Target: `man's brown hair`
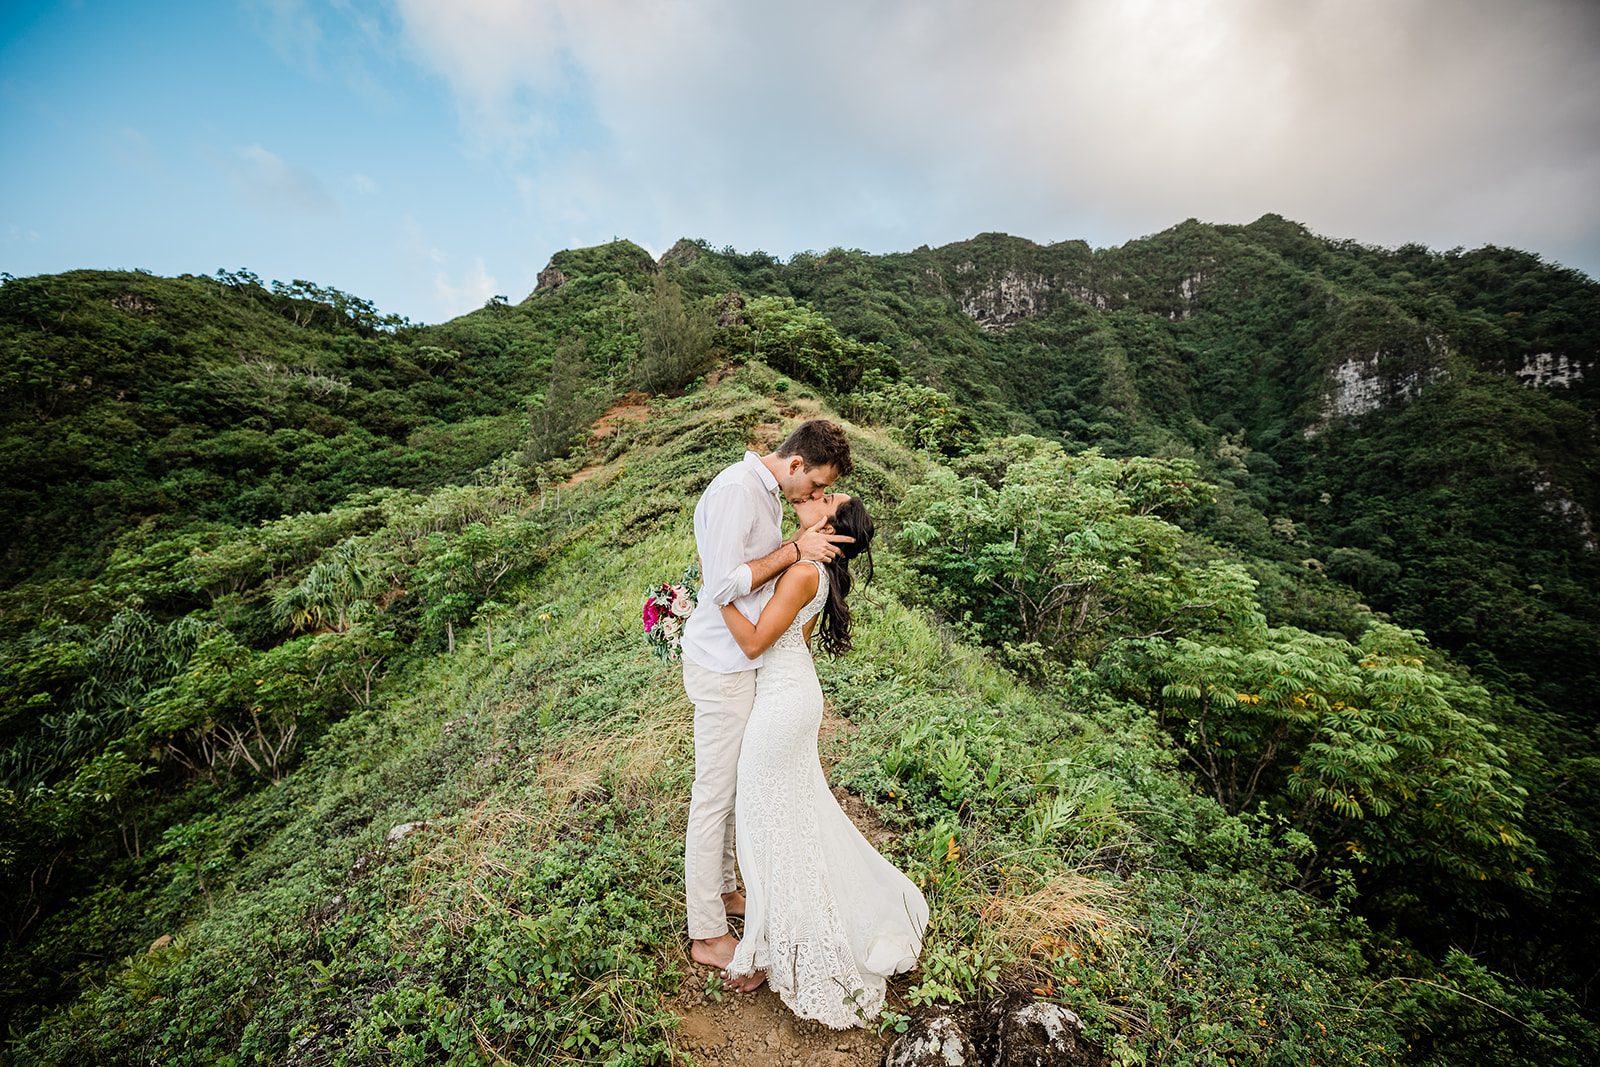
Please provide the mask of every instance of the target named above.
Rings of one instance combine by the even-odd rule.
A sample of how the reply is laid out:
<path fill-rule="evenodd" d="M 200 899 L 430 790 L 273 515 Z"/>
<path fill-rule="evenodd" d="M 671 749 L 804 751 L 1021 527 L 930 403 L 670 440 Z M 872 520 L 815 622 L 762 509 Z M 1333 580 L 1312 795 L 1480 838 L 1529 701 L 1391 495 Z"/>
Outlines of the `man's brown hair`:
<path fill-rule="evenodd" d="M 849 442 L 841 428 L 827 419 L 811 419 L 799 425 L 775 451 L 778 456 L 786 458 L 798 455 L 803 461 L 806 469 L 827 465 L 834 465 L 840 477 L 848 476 L 853 469 Z"/>

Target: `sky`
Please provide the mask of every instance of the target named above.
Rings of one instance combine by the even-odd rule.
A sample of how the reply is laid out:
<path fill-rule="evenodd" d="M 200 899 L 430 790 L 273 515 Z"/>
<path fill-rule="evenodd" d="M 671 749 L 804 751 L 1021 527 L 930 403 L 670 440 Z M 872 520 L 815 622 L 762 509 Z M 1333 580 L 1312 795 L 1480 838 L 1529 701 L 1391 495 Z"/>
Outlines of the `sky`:
<path fill-rule="evenodd" d="M 144 269 L 165 275 L 236 270 L 335 287 L 419 322 L 439 322 L 499 296 L 523 300 L 554 252 L 628 237 L 658 255 L 682 236 L 781 256 L 841 247 L 893 253 L 999 230 L 1043 243 L 1075 239 L 1110 248 L 1187 220 L 1239 224 L 1275 212 L 1326 236 L 1384 246 L 1519 247 L 1600 278 L 1600 4 L 1585 0 L 415 0 L 6 0 L 0 14 L 0 270 L 21 276 L 79 268 Z"/>

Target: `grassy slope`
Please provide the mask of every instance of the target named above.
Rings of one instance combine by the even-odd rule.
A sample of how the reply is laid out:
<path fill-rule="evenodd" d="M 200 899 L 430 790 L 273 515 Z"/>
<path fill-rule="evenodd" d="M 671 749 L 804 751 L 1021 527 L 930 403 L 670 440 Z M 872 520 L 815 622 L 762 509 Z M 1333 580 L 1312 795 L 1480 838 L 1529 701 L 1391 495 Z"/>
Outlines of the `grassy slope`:
<path fill-rule="evenodd" d="M 217 1055 L 308 1062 L 506 1058 L 537 1063 L 552 1055 L 647 1060 L 665 1054 L 659 997 L 678 983 L 678 844 L 688 780 L 687 715 L 675 671 L 646 656 L 633 619 L 644 580 L 675 577 L 688 557 L 688 510 L 701 486 L 754 435 L 769 444 L 791 402 L 758 367 L 712 392 L 656 405 L 648 426 L 609 448 L 603 474 L 544 502 L 500 477 L 385 504 L 379 528 L 337 529 L 311 555 L 353 531 L 410 567 L 428 563 L 425 530 L 458 531 L 471 515 L 525 535 L 541 559 L 486 611 L 496 648 L 489 656 L 480 620 L 449 655 L 420 632 L 415 603 L 394 608 L 411 649 L 394 657 L 373 706 L 350 706 L 283 783 L 252 792 L 241 778 L 166 796 L 154 819 L 173 827 L 27 943 L 27 973 L 62 972 L 61 991 L 95 987 L 43 1026 L 30 1007 L 12 1015 L 21 1060 L 71 1061 L 87 1043 L 107 1062 L 211 1062 Z M 1488 980 L 1469 967 L 1433 971 L 1331 907 L 1281 889 L 1290 869 L 1264 818 L 1229 819 L 1194 794 L 1144 710 L 1105 698 L 1089 676 L 1061 693 L 1022 688 L 903 605 L 897 560 L 884 550 L 882 580 L 863 591 L 861 650 L 822 669 L 833 703 L 860 726 L 844 745 L 836 773 L 903 832 L 897 858 L 928 887 L 936 918 L 923 973 L 900 986 L 902 996 L 966 995 L 1001 982 L 1047 989 L 1082 1011 L 1109 1046 L 1164 1062 L 1222 1054 L 1292 1063 L 1423 1059 L 1449 1032 L 1422 1033 L 1411 1022 L 1454 1014 L 1468 1030 L 1495 1018 L 1434 987 Z M 631 341 L 613 288 L 638 266 L 627 245 L 570 265 L 597 272 L 514 308 L 486 309 L 408 340 L 504 365 L 492 374 L 525 395 L 561 331 L 577 328 L 597 339 L 599 364 L 615 372 Z M 898 500 L 926 462 L 865 430 L 857 488 L 884 502 Z M 940 331 L 974 344 L 974 327 L 942 297 L 938 315 L 882 297 L 886 311 L 926 320 L 925 360 Z M 381 844 L 389 827 L 422 818 L 431 825 L 392 851 Z M 950 801 L 977 782 L 991 801 L 977 818 Z M 1332 594 L 1294 610 L 1348 615 L 1346 598 Z M 1296 578 L 1280 595 L 1317 600 L 1316 582 Z M 144 946 L 170 932 L 177 943 L 147 955 Z M 1517 1032 L 1510 1037 L 1536 1060 L 1537 1042 Z M 282 564 L 291 583 L 312 558 Z M 85 945 L 83 930 L 104 931 L 109 943 Z M 843 257 L 841 278 L 867 257 Z M 1479 983 L 1475 997 L 1503 1002 Z"/>
<path fill-rule="evenodd" d="M 680 928 L 681 831 L 692 763 L 688 708 L 675 667 L 650 658 L 636 630 L 642 582 L 675 576 L 690 559 L 689 511 L 698 490 L 750 435 L 768 441 L 781 427 L 780 400 L 747 388 L 771 383 L 753 370 L 711 392 L 662 403 L 600 474 L 543 502 L 502 485 L 444 490 L 429 507 L 460 510 L 477 495 L 501 523 L 535 522 L 568 546 L 512 595 L 492 622 L 493 655 L 480 628 L 443 651 L 398 662 L 373 703 L 332 726 L 282 784 L 235 796 L 193 821 L 200 843 L 147 862 L 137 883 L 105 889 L 95 907 L 168 916 L 157 927 L 130 920 L 81 995 L 12 1048 L 18 1062 L 75 1062 L 87 1048 L 98 1062 L 544 1062 L 551 1058 L 648 1062 L 666 1057 L 673 1030 L 658 1001 L 685 980 Z M 832 703 L 860 727 L 844 741 L 835 778 L 863 792 L 901 831 L 895 858 L 927 888 L 935 915 L 923 970 L 899 991 L 959 995 L 1016 982 L 1047 990 L 1084 1014 L 1111 1050 L 1167 1063 L 1222 1052 L 1281 1063 L 1386 1062 L 1401 1043 L 1383 1016 L 1348 1008 L 1368 980 L 1336 910 L 1276 887 L 1277 856 L 1248 822 L 1225 818 L 1174 774 L 1172 753 L 1145 713 L 1082 690 L 1047 694 L 1024 688 L 898 601 L 891 537 L 880 544 L 881 580 L 862 590 L 858 651 L 821 669 Z M 919 476 L 924 461 L 863 430 L 858 449 L 869 480 L 892 493 Z M 997 805 L 976 823 L 940 806 L 941 783 L 987 774 Z M 388 848 L 389 828 L 420 819 L 429 825 Z M 156 934 L 175 935 L 168 946 L 146 953 Z"/>

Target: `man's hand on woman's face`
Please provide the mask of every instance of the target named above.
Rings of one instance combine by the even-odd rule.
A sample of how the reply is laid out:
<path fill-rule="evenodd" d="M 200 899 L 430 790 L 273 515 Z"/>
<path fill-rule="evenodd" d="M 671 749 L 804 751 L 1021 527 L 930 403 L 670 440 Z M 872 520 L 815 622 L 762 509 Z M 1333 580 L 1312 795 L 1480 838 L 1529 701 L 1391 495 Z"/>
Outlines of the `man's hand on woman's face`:
<path fill-rule="evenodd" d="M 839 549 L 835 546 L 840 543 L 853 543 L 854 538 L 825 531 L 831 519 L 831 515 L 825 515 L 813 525 L 806 528 L 797 536 L 795 542 L 799 549 L 801 559 L 828 562 L 839 555 Z"/>

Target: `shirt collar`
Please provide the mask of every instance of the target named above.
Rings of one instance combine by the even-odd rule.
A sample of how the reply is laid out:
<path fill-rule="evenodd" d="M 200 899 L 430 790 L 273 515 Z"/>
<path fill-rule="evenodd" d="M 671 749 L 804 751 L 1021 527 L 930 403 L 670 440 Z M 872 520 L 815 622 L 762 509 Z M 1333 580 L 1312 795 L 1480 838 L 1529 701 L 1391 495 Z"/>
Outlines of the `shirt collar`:
<path fill-rule="evenodd" d="M 744 462 L 752 464 L 763 487 L 776 498 L 780 496 L 780 488 L 777 481 L 770 471 L 755 452 L 746 450 Z"/>

